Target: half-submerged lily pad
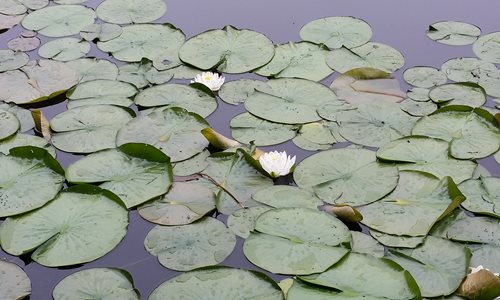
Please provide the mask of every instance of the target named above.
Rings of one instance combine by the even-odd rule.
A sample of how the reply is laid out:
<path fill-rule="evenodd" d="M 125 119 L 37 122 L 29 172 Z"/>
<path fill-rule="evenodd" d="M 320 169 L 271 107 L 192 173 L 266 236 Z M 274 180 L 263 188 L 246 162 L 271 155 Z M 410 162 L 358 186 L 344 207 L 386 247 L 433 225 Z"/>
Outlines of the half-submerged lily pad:
<path fill-rule="evenodd" d="M 374 152 L 366 149 L 337 149 L 326 151 L 315 154 L 303 160 L 296 168 L 294 172 L 294 179 L 298 186 L 304 189 L 314 191 L 318 197 L 329 203 L 336 204 L 362 205 L 376 201 L 389 193 L 396 187 L 398 180 L 398 172 L 397 167 L 382 164 L 377 162 Z"/>
<path fill-rule="evenodd" d="M 482 77 L 489 72 L 493 72 L 498 71 L 496 67 L 493 63 L 478 59 L 479 58 L 465 57 L 461 57 L 457 58 L 454 58 L 447 61 L 441 66 L 442 71 L 444 72 L 449 79 L 458 82 L 479 82 Z"/>
<path fill-rule="evenodd" d="M 240 30 L 230 26 L 226 26 L 221 30 L 219 29 L 206 31 L 186 41 L 179 51 L 179 56 L 181 60 L 200 69 L 206 70 L 216 68 L 218 71 L 228 73 L 244 73 L 260 67 L 268 63 L 273 58 L 275 51 L 272 42 L 263 34 L 250 30 Z"/>
<path fill-rule="evenodd" d="M 408 98 L 399 103 L 400 105 L 401 110 L 402 110 L 413 116 L 419 117 L 424 116 L 426 116 L 432 113 L 436 110 L 438 109 L 438 107 L 434 102 L 430 101 L 416 101 L 410 98 Z"/>
<path fill-rule="evenodd" d="M 430 25 L 427 31 L 427 36 L 431 39 L 439 43 L 450 45 L 466 45 L 474 43 L 481 33 L 481 29 L 478 27 L 469 23 L 453 21 L 442 21 Z"/>
<path fill-rule="evenodd" d="M 376 257 L 384 257 L 384 249 L 383 245 L 379 243 L 376 239 L 371 236 L 358 231 L 351 231 L 352 239 L 351 245 L 352 249 L 352 252 L 365 254 L 369 254 Z"/>
<path fill-rule="evenodd" d="M 164 153 L 150 145 L 144 144 L 135 144 L 134 143 L 121 145 L 118 149 L 111 149 L 95 153 L 87 156 L 70 165 L 67 170 L 66 176 L 68 181 L 74 183 L 97 183 L 104 182 L 98 186 L 112 192 L 122 200 L 128 208 L 136 206 L 158 196 L 165 194 L 168 190 L 171 184 L 173 175 L 169 158 Z"/>
<path fill-rule="evenodd" d="M 66 93 L 68 100 L 68 108 L 73 108 L 85 105 L 96 105 L 105 104 L 116 105 L 126 107 L 130 106 L 134 102 L 130 99 L 137 93 L 137 89 L 133 86 L 131 84 L 119 81 L 102 79 L 98 80 L 87 81 L 77 85 Z"/>
<path fill-rule="evenodd" d="M 0 217 L 12 216 L 33 210 L 42 206 L 53 199 L 63 187 L 64 179 L 64 171 L 57 161 L 46 151 L 41 148 L 26 146 L 24 147 L 17 147 L 10 150 L 10 155 L 6 155 L 0 154 L 0 165 L 2 165 L 2 171 L 0 175 L 0 209 Z"/>
<path fill-rule="evenodd" d="M 7 300 L 8 299 L 22 299 L 31 294 L 31 282 L 29 278 L 22 268 L 13 263 L 7 262 L 9 261 L 0 260 L 0 291 L 2 291 L 2 297 Z"/>
<path fill-rule="evenodd" d="M 304 208 L 283 208 L 270 210 L 264 213 L 256 220 L 255 231 L 245 241 L 243 248 L 245 256 L 254 264 L 273 273 L 286 274 L 298 274 L 303 275 L 322 272 L 340 260 L 349 250 L 342 246 L 347 246 L 350 242 L 351 237 L 349 229 L 338 219 L 321 211 Z"/>
<path fill-rule="evenodd" d="M 126 271 L 120 269 L 108 268 L 92 268 L 76 272 L 66 277 L 57 284 L 54 289 L 52 295 L 54 300 L 70 300 L 98 298 L 103 298 L 111 300 L 140 300 L 140 293 L 134 288 L 131 275 Z"/>
<path fill-rule="evenodd" d="M 161 17 L 166 12 L 167 6 L 163 0 L 144 0 L 140 1 L 120 0 L 105 0 L 96 9 L 97 16 L 105 22 L 119 24 L 142 23 L 147 23 L 155 20 Z"/>
<path fill-rule="evenodd" d="M 14 104 L 0 103 L 0 111 L 6 111 L 11 113 L 15 115 L 15 117 L 19 120 L 20 126 L 19 131 L 21 132 L 25 132 L 30 130 L 34 128 L 35 127 L 35 123 L 32 116 L 32 111 L 29 110 L 21 107 Z"/>
<path fill-rule="evenodd" d="M 105 149 L 116 147 L 115 141 L 118 130 L 130 120 L 133 118 L 133 112 L 118 106 L 106 105 L 89 105 L 72 108 L 57 115 L 50 121 L 50 128 L 55 132 L 52 137 L 52 144 L 57 148 L 63 151 L 75 153 L 90 153 Z"/>
<path fill-rule="evenodd" d="M 208 162 L 205 160 L 210 156 L 210 152 L 206 149 L 201 152 L 185 160 L 177 162 L 173 164 L 173 170 L 174 176 L 187 176 L 199 173 L 205 169 L 208 165 Z"/>
<path fill-rule="evenodd" d="M 80 32 L 80 36 L 87 41 L 92 42 L 98 41 L 105 42 L 113 39 L 121 35 L 123 31 L 122 27 L 118 25 L 114 24 L 103 23 L 101 24 L 92 24 L 83 28 Z"/>
<path fill-rule="evenodd" d="M 216 265 L 225 260 L 232 252 L 236 244 L 236 236 L 220 221 L 209 216 L 194 223 L 180 226 L 156 226 L 147 235 L 144 242 L 146 250 L 158 258 L 161 264 L 166 267 L 174 270 L 183 271 L 189 271 L 197 268 Z"/>
<path fill-rule="evenodd" d="M 144 204 L 138 208 L 138 213 L 145 219 L 151 222 L 162 225 L 183 225 L 192 223 L 215 209 L 215 194 L 208 188 L 199 184 L 187 182 L 174 182 L 169 192 L 159 198 Z"/>
<path fill-rule="evenodd" d="M 39 209 L 20 216 L 7 218 L 0 226 L 0 243 L 3 250 L 13 255 L 18 255 L 30 253 L 33 260 L 44 266 L 57 267 L 85 263 L 101 257 L 113 249 L 122 239 L 126 233 L 128 222 L 128 212 L 118 197 L 107 191 L 93 186 L 81 185 L 69 188 L 59 194 L 56 199 Z"/>
<path fill-rule="evenodd" d="M 165 299 L 178 300 L 183 300 L 188 294 L 191 299 L 207 299 L 208 296 L 212 299 L 222 299 L 241 300 L 252 299 L 283 300 L 284 298 L 282 291 L 274 281 L 262 273 L 227 267 L 212 267 L 188 272 L 168 280 L 155 289 L 148 300 L 161 300 Z"/>
<path fill-rule="evenodd" d="M 178 162 L 189 158 L 198 153 L 202 152 L 207 145 L 208 147 L 208 142 L 201 133 L 202 129 L 209 127 L 209 124 L 200 116 L 194 113 L 189 112 L 182 108 L 175 107 L 156 110 L 148 115 L 142 115 L 130 121 L 118 132 L 116 141 L 117 145 L 122 145 L 126 143 L 135 142 L 144 143 L 152 145 L 159 149 L 169 156 L 172 162 Z"/>
<path fill-rule="evenodd" d="M 17 147 L 26 146 L 31 146 L 41 148 L 46 150 L 52 157 L 56 158 L 56 151 L 54 147 L 50 145 L 48 141 L 41 137 L 25 134 L 19 134 L 19 133 L 11 137 L 0 141 L 0 153 L 9 154 L 10 149 Z"/>
<path fill-rule="evenodd" d="M 28 55 L 22 52 L 17 52 L 10 50 L 0 50 L 0 72 L 10 71 L 15 70 L 24 66 L 28 63 L 29 59 Z"/>
<path fill-rule="evenodd" d="M 415 248 L 419 245 L 423 243 L 426 237 L 427 236 L 408 236 L 394 235 L 385 233 L 370 229 L 369 231 L 370 235 L 374 238 L 380 243 L 388 247 L 407 248 Z"/>
<path fill-rule="evenodd" d="M 443 139 L 450 142 L 450 154 L 454 157 L 460 159 L 482 158 L 494 153 L 500 148 L 500 127 L 494 117 L 486 111 L 482 109 L 465 106 L 456 106 L 452 105 L 440 109 L 428 116 L 421 118 L 416 124 L 412 131 L 412 134 L 421 135 Z"/>
<path fill-rule="evenodd" d="M 491 215 L 500 218 L 500 178 L 496 177 L 481 177 L 478 179 L 471 179 L 460 184 L 459 188 L 466 197 L 466 200 L 461 204 L 464 208 L 475 213 Z"/>

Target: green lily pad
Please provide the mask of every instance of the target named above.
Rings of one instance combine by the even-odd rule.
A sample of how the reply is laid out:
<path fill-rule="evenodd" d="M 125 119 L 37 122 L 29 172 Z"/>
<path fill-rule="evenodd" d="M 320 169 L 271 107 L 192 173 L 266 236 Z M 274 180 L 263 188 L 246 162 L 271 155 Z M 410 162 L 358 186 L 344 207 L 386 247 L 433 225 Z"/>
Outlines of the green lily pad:
<path fill-rule="evenodd" d="M 470 263 L 471 266 L 477 266 L 482 265 L 491 270 L 495 272 L 500 269 L 500 246 L 491 245 L 485 244 L 468 244 L 467 247 L 472 251 L 472 255 Z"/>
<path fill-rule="evenodd" d="M 66 177 L 69 182 L 74 183 L 102 183 L 99 186 L 104 189 L 111 191 L 121 199 L 128 208 L 136 206 L 149 200 L 166 193 L 171 185 L 173 176 L 169 158 L 162 152 L 147 144 L 131 144 L 123 144 L 117 149 L 111 149 L 92 154 L 80 159 L 72 164 L 67 168 Z"/>
<path fill-rule="evenodd" d="M 264 213 L 256 220 L 255 229 L 258 233 L 251 233 L 244 243 L 243 250 L 246 257 L 254 264 L 273 273 L 284 274 L 299 274 L 303 275 L 322 272 L 341 259 L 349 250 L 343 246 L 348 244 L 351 238 L 350 231 L 339 219 L 320 211 L 306 208 L 283 208 L 270 210 Z"/>
<path fill-rule="evenodd" d="M 48 5 L 49 0 L 4 0 L 0 5 L 0 13 L 8 15 L 17 15 L 21 14 L 26 13 L 28 9 L 35 10 L 40 9 Z"/>
<path fill-rule="evenodd" d="M 92 268 L 76 272 L 62 279 L 55 287 L 52 294 L 54 300 L 74 300 L 88 298 L 103 298 L 111 300 L 140 300 L 140 293 L 134 288 L 131 275 L 126 271 L 120 269 L 108 268 Z"/>
<path fill-rule="evenodd" d="M 305 299 L 310 300 L 327 300 L 331 299 L 348 300 L 381 300 L 385 298 L 381 298 L 354 293 L 350 291 L 346 292 L 340 292 L 336 290 L 315 285 L 308 284 L 302 281 L 298 280 L 293 280 L 292 285 L 289 289 L 287 293 L 287 300 L 301 300 Z"/>
<path fill-rule="evenodd" d="M 464 208 L 475 213 L 484 214 L 500 218 L 500 178 L 496 177 L 479 177 L 479 179 L 471 179 L 466 181 L 459 185 L 460 191 L 466 196 L 466 200 L 461 204 Z"/>
<path fill-rule="evenodd" d="M 22 52 L 15 52 L 11 50 L 0 50 L 0 72 L 10 71 L 15 70 L 24 66 L 28 63 L 29 59 L 28 55 Z"/>
<path fill-rule="evenodd" d="M 330 51 L 326 47 L 307 42 L 300 42 L 296 43 L 290 42 L 287 44 L 277 45 L 275 49 L 275 54 L 273 58 L 269 63 L 254 71 L 256 73 L 263 76 L 278 78 L 288 77 L 301 78 L 316 81 L 320 81 L 334 72 L 326 63 L 326 58 Z"/>
<path fill-rule="evenodd" d="M 79 83 L 101 79 L 102 80 L 116 80 L 118 73 L 118 69 L 116 65 L 108 60 L 92 58 L 83 58 L 67 62 L 65 64 L 77 72 L 79 76 Z"/>
<path fill-rule="evenodd" d="M 20 123 L 16 116 L 14 114 L 4 110 L 0 110 L 0 141 L 9 137 L 10 137 L 15 134 L 20 128 Z"/>
<path fill-rule="evenodd" d="M 234 117 L 230 122 L 231 134 L 234 139 L 244 144 L 250 144 L 251 141 L 257 146 L 276 145 L 287 141 L 295 137 L 297 132 L 297 126 L 272 122 L 256 117 L 249 113 L 243 113 Z"/>
<path fill-rule="evenodd" d="M 21 24 L 25 29 L 36 31 L 41 34 L 50 37 L 62 37 L 77 34 L 85 27 L 95 22 L 96 16 L 94 10 L 81 5 L 54 5 L 32 12 L 24 18 Z"/>
<path fill-rule="evenodd" d="M 90 43 L 81 40 L 76 38 L 60 38 L 48 42 L 44 44 L 39 48 L 38 53 L 41 57 L 58 61 L 69 61 L 78 59 L 84 57 L 89 52 L 91 48 Z"/>
<path fill-rule="evenodd" d="M 418 287 L 410 273 L 397 264 L 390 260 L 385 258 L 378 258 L 365 254 L 351 253 L 324 273 L 305 276 L 299 276 L 301 280 L 318 285 L 337 289 L 341 291 L 375 297 L 390 299 L 420 299 L 420 292 Z M 370 281 L 365 279 L 370 277 Z"/>
<path fill-rule="evenodd" d="M 197 268 L 216 265 L 225 260 L 232 252 L 236 244 L 236 236 L 220 221 L 210 217 L 206 217 L 194 223 L 180 226 L 160 226 L 158 225 L 151 230 L 146 237 L 144 243 L 146 250 L 153 255 L 158 257 L 159 262 L 164 266 L 171 269 L 181 271 L 189 271 Z"/>
<path fill-rule="evenodd" d="M 271 88 L 264 82 L 257 80 L 243 78 L 241 79 L 224 83 L 218 93 L 219 98 L 225 102 L 229 104 L 238 105 L 236 104 L 244 103 L 249 96 L 253 94 L 257 90 L 262 91 L 268 93 L 272 92 Z"/>
<path fill-rule="evenodd" d="M 0 217 L 16 215 L 33 210 L 42 206 L 53 199 L 63 187 L 64 179 L 64 171 L 57 161 L 46 151 L 41 148 L 26 146 L 24 147 L 17 147 L 10 150 L 10 155 L 6 155 L 0 154 L 0 160 L 3 172 L 0 176 L 0 209 Z"/>
<path fill-rule="evenodd" d="M 152 62 L 148 59 L 144 59 L 138 63 L 128 64 L 124 65 L 119 68 L 118 80 L 130 83 L 134 85 L 138 88 L 143 88 L 150 85 L 154 85 L 166 83 L 172 79 L 174 75 L 173 68 L 165 71 L 159 71 L 154 67 Z"/>
<path fill-rule="evenodd" d="M 9 261 L 0 260 L 0 289 L 2 292 L 2 297 L 5 299 L 22 299 L 31 294 L 31 282 L 29 278 L 22 268 L 13 263 L 7 262 Z"/>
<path fill-rule="evenodd" d="M 91 261 L 101 257 L 113 249 L 122 239 L 126 233 L 128 222 L 128 212 L 119 199 L 108 191 L 93 186 L 82 185 L 69 188 L 59 194 L 56 199 L 41 208 L 29 213 L 16 217 L 7 218 L 0 226 L 0 242 L 3 250 L 12 255 L 19 255 L 32 252 L 31 258 L 40 264 L 46 266 L 55 267 L 79 264 Z"/>
<path fill-rule="evenodd" d="M 416 101 L 410 98 L 401 101 L 400 104 L 400 109 L 413 116 L 419 117 L 424 116 L 426 116 L 432 113 L 436 110 L 438 109 L 438 107 L 434 102 L 430 101 Z"/>
<path fill-rule="evenodd" d="M 254 231 L 257 218 L 262 214 L 273 208 L 265 206 L 255 206 L 257 207 L 243 208 L 238 210 L 234 212 L 228 217 L 227 222 L 228 227 L 233 233 L 242 238 L 245 239 L 249 237 L 251 232 Z"/>
<path fill-rule="evenodd" d="M 487 34 L 480 37 L 474 42 L 473 46 L 473 50 L 476 55 L 481 59 L 488 62 L 496 63 L 500 63 L 500 49 L 499 45 L 500 39 L 500 32 L 493 32 L 488 34 Z"/>
<path fill-rule="evenodd" d="M 201 152 L 186 160 L 177 162 L 173 164 L 173 170 L 174 176 L 189 176 L 201 172 L 208 166 L 208 162 L 205 160 L 210 156 L 210 152 L 206 149 Z"/>
<path fill-rule="evenodd" d="M 430 90 L 426 88 L 424 88 L 414 87 L 407 92 L 407 97 L 415 101 L 424 102 L 426 102 L 430 100 L 429 94 Z"/>
<path fill-rule="evenodd" d="M 291 141 L 300 148 L 311 151 L 320 150 L 326 150 L 330 148 L 332 144 L 345 141 L 339 134 L 339 127 L 337 123 L 333 122 L 325 121 L 317 122 L 304 124 L 301 126 L 296 137 Z"/>
<path fill-rule="evenodd" d="M 351 110 L 339 111 L 336 115 L 336 120 L 340 127 L 340 134 L 347 140 L 357 144 L 372 147 L 381 147 L 389 142 L 405 136 L 410 135 L 412 129 L 417 119 L 417 118 L 407 114 L 400 109 L 398 104 L 384 101 L 371 101 L 373 102 L 360 103 L 355 110 Z"/>
<path fill-rule="evenodd" d="M 148 300 L 160 300 L 164 299 L 179 300 L 183 300 L 188 295 L 193 299 L 221 299 L 242 300 L 251 299 L 284 300 L 283 293 L 275 282 L 266 275 L 255 271 L 251 271 L 226 267 L 212 267 L 188 272 L 168 280 L 155 289 Z"/>
<path fill-rule="evenodd" d="M 494 71 L 488 72 L 482 75 L 479 79 L 479 80 L 478 84 L 482 87 L 483 87 L 486 92 L 489 96 L 496 97 L 500 97 L 500 70 L 496 70 Z"/>
<path fill-rule="evenodd" d="M 101 24 L 92 24 L 87 26 L 80 31 L 80 36 L 85 40 L 91 42 L 97 41 L 105 42 L 113 39 L 121 35 L 123 31 L 122 27 L 118 25 L 114 24 L 103 23 Z"/>
<path fill-rule="evenodd" d="M 307 80 L 301 79 L 274 79 L 267 82 L 272 91 L 268 92 L 257 90 L 245 100 L 245 106 L 247 111 L 261 118 L 274 122 L 288 124 L 300 124 L 322 120 L 316 112 L 318 107 L 328 103 L 333 103 L 337 101 L 336 95 L 329 89 L 322 84 Z"/>
<path fill-rule="evenodd" d="M 56 158 L 56 151 L 54 147 L 50 145 L 48 141 L 41 137 L 25 134 L 19 134 L 19 133 L 11 137 L 0 141 L 0 153 L 9 154 L 10 149 L 17 147 L 26 146 L 31 146 L 41 148 L 47 151 L 52 157 Z"/>
<path fill-rule="evenodd" d="M 334 48 L 335 49 L 343 47 L 351 48 L 363 45 L 369 41 L 372 35 L 372 31 L 370 25 L 364 21 L 360 19 L 348 16 L 337 16 L 335 17 L 330 17 L 314 20 L 303 26 L 300 31 L 300 36 L 303 40 L 312 42 L 318 44 L 324 44 L 330 48 Z"/>
<path fill-rule="evenodd" d="M 20 23 L 25 16 L 24 14 L 18 15 L 5 15 L 0 13 L 0 33 L 2 33 L 10 29 L 16 25 Z"/>
<path fill-rule="evenodd" d="M 50 121 L 50 128 L 55 132 L 52 136 L 51 140 L 53 145 L 60 150 L 67 152 L 78 153 L 90 153 L 105 149 L 116 147 L 115 140 L 119 129 L 133 118 L 133 112 L 117 106 L 107 105 L 89 105 L 72 108 L 57 115 Z"/>
<path fill-rule="evenodd" d="M 143 90 L 135 96 L 134 101 L 137 105 L 145 107 L 153 107 L 157 106 L 168 107 L 180 107 L 204 117 L 209 115 L 217 109 L 217 102 L 213 93 L 196 84 L 190 86 L 179 84 L 164 84 L 148 88 Z"/>
<path fill-rule="evenodd" d="M 379 148 L 377 152 L 377 157 L 381 159 L 390 161 L 397 162 L 399 170 L 411 170 L 427 172 L 434 175 L 439 178 L 450 176 L 457 184 L 472 177 L 477 165 L 475 162 L 467 160 L 458 160 L 449 156 L 448 151 L 449 145 L 446 141 L 439 139 L 420 136 L 409 136 L 394 141 Z"/>
<path fill-rule="evenodd" d="M 486 93 L 484 89 L 479 85 L 474 83 L 451 83 L 438 86 L 434 88 L 429 92 L 429 96 L 431 100 L 442 105 L 466 105 L 474 107 L 479 107 L 486 103 Z"/>
<path fill-rule="evenodd" d="M 493 72 L 497 70 L 496 66 L 493 63 L 478 59 L 479 58 L 465 57 L 461 57 L 459 58 L 454 58 L 447 61 L 441 66 L 441 69 L 446 75 L 449 79 L 458 82 L 479 82 L 480 78 L 485 74 L 489 72 Z"/>
<path fill-rule="evenodd" d="M 425 236 L 415 236 L 417 237 L 409 236 L 405 236 L 395 235 L 384 233 L 371 229 L 369 231 L 370 235 L 376 239 L 380 243 L 388 247 L 407 248 L 415 248 L 419 245 L 423 243 L 425 239 Z"/>
<path fill-rule="evenodd" d="M 462 45 L 468 45 L 474 43 L 481 34 L 481 29 L 475 25 L 463 22 L 451 21 L 443 21 L 431 24 L 427 31 L 427 36 L 431 39 L 437 42 L 442 44 L 459 46 Z"/>
<path fill-rule="evenodd" d="M 21 107 L 14 104 L 0 103 L 0 110 L 6 111 L 11 113 L 14 114 L 19 121 L 20 122 L 20 126 L 19 131 L 21 132 L 25 132 L 30 130 L 34 128 L 35 124 L 30 110 Z"/>
<path fill-rule="evenodd" d="M 73 108 L 88 105 L 114 105 L 127 107 L 133 104 L 131 98 L 135 96 L 138 92 L 135 87 L 128 83 L 114 80 L 99 79 L 97 80 L 88 81 L 80 83 L 71 89 L 66 93 L 68 100 L 68 108 Z"/>
<path fill-rule="evenodd" d="M 229 215 L 243 207 L 248 207 L 259 206 L 259 203 L 252 199 L 251 196 L 258 191 L 273 185 L 273 181 L 258 170 L 256 161 L 248 154 L 245 151 L 237 149 L 235 153 L 216 153 L 207 158 L 208 166 L 201 174 L 208 176 L 206 180 L 214 190 L 216 194 L 216 204 L 218 209 L 221 213 Z"/>
<path fill-rule="evenodd" d="M 312 193 L 294 186 L 282 185 L 276 185 L 261 190 L 251 196 L 254 200 L 266 205 L 276 208 L 297 207 L 301 207 L 315 209 L 319 206 L 323 204 L 323 201 L 318 198 Z"/>
<path fill-rule="evenodd" d="M 18 104 L 32 103 L 47 100 L 63 93 L 78 82 L 78 77 L 75 71 L 63 63 L 50 60 L 39 60 L 38 62 L 32 61 L 25 66 L 18 70 L 4 72 L 0 74 L 0 100 L 7 102 L 12 102 Z"/>
<path fill-rule="evenodd" d="M 463 279 L 467 274 L 471 253 L 467 248 L 447 240 L 428 236 L 422 245 L 414 249 L 390 249 L 388 257 L 410 272 L 420 288 L 421 293 L 423 297 L 431 297 L 446 296 L 452 294 L 459 286 Z M 446 253 L 446 259 L 442 258 L 443 253 Z"/>
<path fill-rule="evenodd" d="M 414 67 L 406 69 L 403 74 L 403 78 L 407 83 L 417 87 L 426 88 L 430 88 L 436 86 L 441 85 L 447 82 L 447 78 L 445 73 L 439 70 L 432 67 L 418 66 L 419 67 Z"/>
<path fill-rule="evenodd" d="M 135 142 L 144 143 L 152 145 L 159 149 L 169 156 L 172 162 L 178 162 L 189 158 L 203 151 L 208 144 L 208 142 L 201 133 L 202 128 L 209 127 L 209 124 L 200 116 L 181 108 L 174 107 L 157 110 L 148 115 L 142 115 L 132 120 L 119 130 L 116 141 L 117 145 L 122 145 L 126 143 Z"/>
<path fill-rule="evenodd" d="M 494 153 L 500 148 L 500 128 L 497 122 L 491 114 L 479 108 L 474 108 L 466 106 L 454 106 L 453 105 L 439 109 L 432 114 L 422 118 L 417 122 L 412 131 L 413 135 L 421 135 L 443 139 L 450 142 L 450 154 L 454 157 L 460 159 L 482 158 Z"/>
<path fill-rule="evenodd" d="M 351 245 L 352 249 L 352 252 L 364 254 L 369 254 L 375 257 L 379 257 L 379 258 L 384 256 L 384 248 L 382 244 L 381 244 L 375 239 L 369 235 L 356 231 L 351 231 L 352 239 Z"/>
<path fill-rule="evenodd" d="M 215 209 L 215 198 L 214 194 L 209 188 L 195 183 L 185 182 L 174 182 L 168 193 L 155 200 L 142 205 L 137 209 L 140 216 L 153 223 L 164 225 L 183 225 L 192 223 L 200 219 Z"/>
<path fill-rule="evenodd" d="M 97 43 L 97 47 L 102 51 L 111 53 L 117 60 L 129 62 L 139 62 L 144 58 L 153 60 L 169 49 L 178 49 L 180 43 L 184 43 L 185 37 L 181 30 L 169 24 L 136 24 L 123 27 L 123 31 L 121 35 L 111 40 Z"/>
<path fill-rule="evenodd" d="M 450 177 L 445 177 L 440 180 L 436 177 L 427 173 L 416 171 L 400 171 L 398 184 L 394 191 L 377 202 L 357 208 L 363 216 L 362 223 L 371 228 L 381 232 L 399 236 L 403 235 L 410 236 L 425 236 L 436 222 L 443 218 L 459 205 L 465 198 L 460 192 Z"/>
<path fill-rule="evenodd" d="M 204 32 L 186 41 L 179 51 L 179 56 L 181 60 L 200 69 L 205 70 L 216 68 L 218 71 L 228 73 L 244 73 L 260 67 L 268 63 L 273 58 L 275 51 L 272 42 L 263 34 L 250 30 L 240 30 L 231 26 L 225 26 L 223 29 L 211 30 Z"/>
<path fill-rule="evenodd" d="M 369 42 L 358 47 L 348 49 L 344 47 L 333 50 L 328 56 L 326 60 L 327 63 L 331 68 L 340 73 L 344 73 L 352 69 L 359 68 L 373 68 L 382 70 L 391 73 L 401 68 L 404 64 L 404 58 L 400 52 L 389 46 L 384 44 L 372 42 Z"/>
<path fill-rule="evenodd" d="M 308 190 L 313 190 L 317 196 L 326 202 L 333 204 L 347 204 L 356 206 L 371 203 L 381 198 L 390 192 L 396 187 L 398 180 L 398 172 L 397 167 L 381 164 L 376 161 L 375 153 L 369 150 L 363 149 L 336 149 L 317 153 L 303 160 L 296 168 L 294 172 L 294 180 L 299 187 Z"/>
<path fill-rule="evenodd" d="M 97 7 L 96 12 L 99 18 L 108 23 L 120 24 L 141 23 L 147 23 L 156 20 L 163 16 L 167 9 L 165 2 L 161 0 L 146 0 L 140 1 L 118 0 L 105 0 Z"/>

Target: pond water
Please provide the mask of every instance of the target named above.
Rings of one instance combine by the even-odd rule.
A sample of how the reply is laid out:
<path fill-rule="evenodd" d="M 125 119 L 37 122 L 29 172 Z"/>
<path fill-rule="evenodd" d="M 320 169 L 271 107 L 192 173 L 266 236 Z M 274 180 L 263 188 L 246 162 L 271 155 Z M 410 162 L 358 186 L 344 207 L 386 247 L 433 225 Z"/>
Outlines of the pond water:
<path fill-rule="evenodd" d="M 289 1 L 279 0 L 225 1 L 221 0 L 203 1 L 186 0 L 180 1 L 166 1 L 168 7 L 166 15 L 156 22 L 169 22 L 182 29 L 188 38 L 211 28 L 220 28 L 228 24 L 241 28 L 248 28 L 265 34 L 276 44 L 300 40 L 299 31 L 303 25 L 315 19 L 330 16 L 354 16 L 362 19 L 369 23 L 373 30 L 372 41 L 384 43 L 398 49 L 405 57 L 405 66 L 393 75 L 400 80 L 403 90 L 410 88 L 401 78 L 402 71 L 411 66 L 433 66 L 439 68 L 443 62 L 456 57 L 473 57 L 472 46 L 459 46 L 459 47 L 443 45 L 430 40 L 425 34 L 428 25 L 441 20 L 452 20 L 468 22 L 479 26 L 482 30 L 483 34 L 500 30 L 500 24 L 498 20 L 499 2 L 494 0 L 486 1 L 445 0 L 399 1 L 386 0 L 370 1 L 353 0 L 349 1 L 319 0 L 313 1 L 297 0 Z M 130 223 L 126 237 L 113 251 L 98 260 L 79 266 L 64 268 L 47 268 L 31 261 L 29 257 L 23 258 L 14 257 L 0 250 L 0 259 L 5 258 L 23 267 L 33 283 L 31 299 L 50 299 L 53 288 L 64 277 L 79 270 L 94 267 L 113 267 L 125 269 L 132 274 L 136 286 L 145 300 L 157 286 L 166 280 L 179 274 L 160 265 L 157 259 L 146 251 L 143 244 L 144 238 L 154 225 L 141 218 L 134 209 L 130 213 Z M 244 107 L 229 105 L 219 100 L 217 110 L 207 118 L 213 128 L 226 136 L 230 136 L 229 121 L 236 115 L 244 111 Z M 243 239 L 238 238 L 237 248 L 222 264 L 247 269 L 258 269 L 245 258 L 242 252 Z M 290 141 L 273 147 L 261 147 L 265 150 L 284 150 L 301 160 L 313 153 L 298 148 Z M 7 42 L 21 33 L 22 29 L 18 26 L 0 35 L 1 49 L 7 49 Z M 490 157 L 479 161 L 492 175 L 500 176 L 500 166 Z M 66 101 L 50 107 L 43 107 L 42 110 L 49 119 L 65 109 Z M 77 156 L 57 151 L 58 159 L 64 167 L 76 160 Z M 113 59 L 93 46 L 90 55 L 101 58 Z M 90 0 L 85 4 L 90 7 L 96 7 L 101 1 Z M 329 85 L 337 74 L 333 74 L 321 82 Z M 226 81 L 237 79 L 241 75 L 226 75 Z M 36 50 L 29 53 L 32 59 L 37 57 Z M 276 280 L 281 280 L 284 276 L 271 275 Z M 344 147 L 348 143 L 340 143 L 333 147 Z M 260 76 L 246 74 L 245 77 L 256 78 Z M 493 106 L 490 98 L 486 106 Z M 225 220 L 225 217 L 219 214 L 218 219 Z M 42 43 L 50 39 L 41 37 Z"/>

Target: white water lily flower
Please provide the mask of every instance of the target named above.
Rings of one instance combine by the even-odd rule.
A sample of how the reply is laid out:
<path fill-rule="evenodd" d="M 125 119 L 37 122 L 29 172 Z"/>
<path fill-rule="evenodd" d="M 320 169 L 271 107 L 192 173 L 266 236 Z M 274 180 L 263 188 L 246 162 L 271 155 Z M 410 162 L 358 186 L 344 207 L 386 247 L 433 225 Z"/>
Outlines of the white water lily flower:
<path fill-rule="evenodd" d="M 271 151 L 273 152 L 268 152 L 263 154 L 259 157 L 259 161 L 263 169 L 273 178 L 275 178 L 289 174 L 295 163 L 296 156 L 290 157 L 292 156 L 287 155 L 286 151 L 281 152 L 275 151 Z"/>
<path fill-rule="evenodd" d="M 194 80 L 191 81 L 191 83 L 199 83 L 203 84 L 209 88 L 213 91 L 216 91 L 220 89 L 225 80 L 225 78 L 216 73 L 208 72 L 202 72 L 202 73 L 195 76 Z"/>

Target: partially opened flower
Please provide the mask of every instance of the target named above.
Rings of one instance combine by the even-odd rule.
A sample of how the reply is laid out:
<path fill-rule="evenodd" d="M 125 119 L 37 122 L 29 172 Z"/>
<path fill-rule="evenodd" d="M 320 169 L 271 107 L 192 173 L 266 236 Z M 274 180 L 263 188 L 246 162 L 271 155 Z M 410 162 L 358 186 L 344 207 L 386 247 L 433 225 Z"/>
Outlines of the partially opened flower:
<path fill-rule="evenodd" d="M 273 178 L 275 178 L 289 174 L 295 164 L 296 156 L 290 157 L 292 156 L 287 155 L 286 151 L 281 152 L 275 151 L 267 152 L 263 154 L 259 157 L 259 161 L 263 169 Z"/>
<path fill-rule="evenodd" d="M 194 80 L 191 81 L 191 83 L 199 83 L 203 84 L 209 88 L 213 91 L 216 91 L 220 89 L 225 80 L 225 78 L 216 73 L 208 72 L 202 72 L 202 73 L 195 76 Z"/>

